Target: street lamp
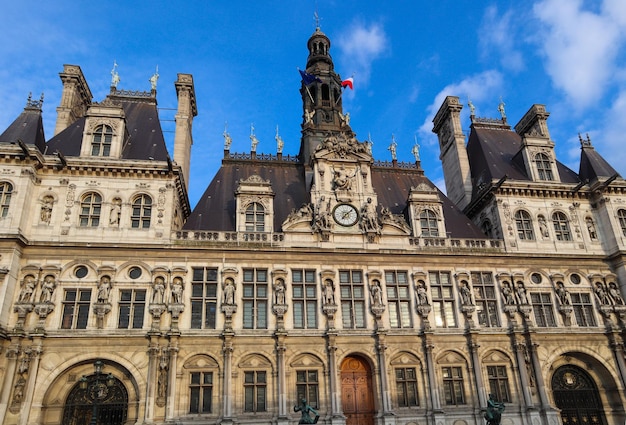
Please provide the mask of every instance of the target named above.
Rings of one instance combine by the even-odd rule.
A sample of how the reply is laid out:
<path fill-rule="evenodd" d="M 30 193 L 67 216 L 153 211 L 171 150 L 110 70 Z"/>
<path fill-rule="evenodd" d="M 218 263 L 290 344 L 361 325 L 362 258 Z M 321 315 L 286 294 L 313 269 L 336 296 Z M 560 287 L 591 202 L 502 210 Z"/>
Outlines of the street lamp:
<path fill-rule="evenodd" d="M 102 361 L 98 360 L 94 363 L 94 374 L 89 380 L 84 374 L 80 380 L 80 387 L 82 390 L 86 390 L 86 397 L 92 400 L 92 417 L 89 425 L 97 425 L 98 407 L 107 396 L 109 393 L 109 388 L 115 384 L 115 377 L 110 373 L 106 375 L 102 372 L 104 364 Z"/>

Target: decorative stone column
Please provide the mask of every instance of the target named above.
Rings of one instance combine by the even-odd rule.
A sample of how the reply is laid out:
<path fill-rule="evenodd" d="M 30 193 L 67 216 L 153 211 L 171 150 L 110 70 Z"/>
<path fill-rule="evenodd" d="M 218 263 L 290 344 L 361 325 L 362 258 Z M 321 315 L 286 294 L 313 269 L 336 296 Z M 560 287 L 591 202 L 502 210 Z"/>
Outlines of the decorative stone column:
<path fill-rule="evenodd" d="M 223 419 L 221 423 L 232 423 L 232 410 L 233 392 L 231 375 L 232 377 L 232 362 L 233 344 L 232 340 L 235 335 L 231 332 L 227 332 L 225 331 L 223 335 L 224 340 L 223 347 L 224 370 L 222 379 L 223 385 L 223 404 L 222 408 L 223 412 Z"/>
<path fill-rule="evenodd" d="M 11 391 L 13 386 L 14 378 L 17 367 L 17 361 L 20 351 L 20 343 L 13 342 L 6 351 L 7 362 L 0 394 L 0 423 L 4 423 L 6 412 L 10 402 Z"/>
<path fill-rule="evenodd" d="M 30 365 L 23 373 L 19 370 L 22 378 L 27 373 L 27 381 L 25 394 L 23 403 L 22 403 L 20 415 L 18 422 L 19 425 L 25 425 L 29 423 L 29 418 L 32 411 L 33 396 L 35 391 L 40 359 L 42 351 L 43 335 L 38 335 L 33 337 L 33 344 L 30 349 L 24 351 L 24 356 L 28 356 Z"/>
<path fill-rule="evenodd" d="M 287 400 L 288 396 L 287 394 L 285 362 L 285 355 L 286 347 L 285 343 L 286 333 L 284 332 L 276 331 L 276 337 L 277 367 L 277 375 L 276 379 L 277 381 L 278 403 L 278 418 L 277 423 L 287 425 L 289 422 L 289 417 L 287 413 Z"/>
<path fill-rule="evenodd" d="M 169 352 L 169 369 L 167 387 L 165 392 L 166 396 L 165 404 L 166 406 L 166 421 L 172 422 L 176 414 L 175 408 L 176 396 L 176 381 L 177 361 L 179 337 L 179 333 L 172 333 L 169 335 L 170 341 L 167 349 Z"/>
<path fill-rule="evenodd" d="M 148 350 L 148 367 L 146 384 L 145 417 L 145 422 L 152 422 L 154 417 L 155 393 L 156 365 L 157 361 L 156 359 L 160 351 L 158 344 L 158 336 L 154 335 L 150 335 L 149 338 L 150 338 Z"/>

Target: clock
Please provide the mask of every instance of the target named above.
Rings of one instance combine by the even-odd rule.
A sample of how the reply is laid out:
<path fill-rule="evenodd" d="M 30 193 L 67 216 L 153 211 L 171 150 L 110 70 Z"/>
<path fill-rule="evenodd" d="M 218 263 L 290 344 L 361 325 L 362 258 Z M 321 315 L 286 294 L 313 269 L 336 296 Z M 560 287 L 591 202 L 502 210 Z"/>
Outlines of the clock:
<path fill-rule="evenodd" d="M 354 225 L 358 220 L 358 212 L 356 208 L 352 205 L 343 203 L 345 204 L 339 204 L 334 208 L 333 213 L 333 217 L 335 221 L 339 224 L 343 226 L 349 227 Z"/>

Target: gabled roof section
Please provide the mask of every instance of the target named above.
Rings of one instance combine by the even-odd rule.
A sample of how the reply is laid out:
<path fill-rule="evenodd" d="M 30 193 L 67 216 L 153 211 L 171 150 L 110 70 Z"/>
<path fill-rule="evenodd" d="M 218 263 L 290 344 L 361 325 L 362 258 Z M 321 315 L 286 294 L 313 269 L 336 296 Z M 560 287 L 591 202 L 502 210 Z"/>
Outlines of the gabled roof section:
<path fill-rule="evenodd" d="M 42 119 L 42 111 L 43 97 L 38 101 L 33 101 L 30 94 L 27 103 L 23 111 L 13 122 L 0 136 L 0 142 L 10 142 L 14 143 L 19 139 L 27 145 L 35 145 L 43 154 L 46 148 L 44 131 Z"/>
<path fill-rule="evenodd" d="M 467 148 L 468 157 L 470 164 L 472 179 L 475 189 L 479 189 L 482 183 L 487 183 L 495 179 L 500 179 L 506 175 L 508 180 L 515 180 L 530 181 L 531 179 L 526 172 L 521 151 L 522 147 L 522 138 L 507 126 L 498 128 L 473 122 Z M 562 183 L 577 183 L 581 181 L 577 174 L 557 160 L 556 163 Z"/>
<path fill-rule="evenodd" d="M 168 153 L 158 115 L 156 98 L 152 96 L 150 92 L 138 92 L 116 91 L 107 96 L 104 102 L 113 102 L 122 106 L 125 116 L 125 126 L 128 137 L 125 141 L 122 153 L 122 159 L 167 161 Z M 84 116 L 48 141 L 48 153 L 59 151 L 66 156 L 76 156 L 80 155 L 85 120 Z"/>
<path fill-rule="evenodd" d="M 304 166 L 296 162 L 244 160 L 224 159 L 221 167 L 196 206 L 184 226 L 184 230 L 236 231 L 236 202 L 235 193 L 240 181 L 256 174 L 265 180 L 269 180 L 274 194 L 274 220 L 273 227 L 278 232 L 282 232 L 282 225 L 293 209 L 297 209 L 303 204 L 310 202 L 310 194 L 305 182 Z M 394 167 L 373 166 L 371 170 L 372 185 L 377 195 L 379 207 L 386 207 L 394 214 L 405 214 L 409 193 L 412 187 L 424 184 L 435 189 L 434 184 L 424 176 L 421 168 L 409 169 Z M 487 237 L 442 193 L 437 189 L 438 195 L 443 205 L 446 227 L 450 237 L 483 239 Z"/>
<path fill-rule="evenodd" d="M 222 165 L 186 221 L 184 229 L 192 230 L 236 231 L 236 202 L 235 193 L 240 181 L 256 174 L 265 180 L 269 180 L 274 194 L 274 217 L 273 228 L 277 231 L 282 231 L 282 224 L 293 208 L 299 208 L 302 204 L 310 202 L 309 194 L 305 186 L 303 165 L 294 162 L 243 160 L 224 159 Z"/>
<path fill-rule="evenodd" d="M 617 176 L 621 177 L 613 167 L 594 149 L 588 135 L 586 140 L 584 140 L 579 136 L 581 144 L 581 152 L 579 174 L 581 181 L 587 181 L 592 182 L 596 180 L 609 178 L 617 175 Z"/>

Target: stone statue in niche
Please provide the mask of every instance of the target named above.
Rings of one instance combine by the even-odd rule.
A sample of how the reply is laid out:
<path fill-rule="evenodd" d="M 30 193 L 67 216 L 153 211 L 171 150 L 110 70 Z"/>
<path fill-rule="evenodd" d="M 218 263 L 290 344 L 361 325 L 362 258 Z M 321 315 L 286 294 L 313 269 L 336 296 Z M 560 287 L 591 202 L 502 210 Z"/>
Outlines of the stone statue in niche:
<path fill-rule="evenodd" d="M 154 281 L 153 285 L 152 304 L 164 304 L 165 281 L 162 276 L 157 276 Z"/>
<path fill-rule="evenodd" d="M 286 289 L 284 281 L 281 279 L 277 279 L 277 280 L 274 286 L 275 304 L 280 305 L 284 305 L 285 303 L 285 297 Z"/>
<path fill-rule="evenodd" d="M 515 305 L 516 303 L 514 295 L 510 285 L 509 282 L 504 282 L 501 288 L 501 292 L 505 302 L 505 305 Z"/>
<path fill-rule="evenodd" d="M 115 198 L 112 202 L 110 210 L 109 223 L 110 226 L 115 227 L 119 226 L 120 222 L 121 214 L 121 199 L 117 198 Z"/>
<path fill-rule="evenodd" d="M 323 299 L 324 305 L 331 305 L 335 304 L 334 297 L 334 285 L 332 280 L 330 279 L 326 279 L 324 283 L 323 294 Z"/>
<path fill-rule="evenodd" d="M 529 304 L 527 296 L 526 290 L 523 283 L 518 281 L 516 291 L 518 298 L 520 304 L 523 305 Z"/>
<path fill-rule="evenodd" d="M 226 305 L 235 305 L 234 299 L 235 291 L 235 287 L 233 279 L 229 278 L 227 278 L 224 283 L 223 288 L 223 303 Z"/>
<path fill-rule="evenodd" d="M 427 293 L 426 289 L 425 284 L 424 282 L 420 280 L 416 286 L 416 290 L 417 296 L 418 305 L 429 305 Z"/>
<path fill-rule="evenodd" d="M 56 284 L 54 276 L 48 274 L 44 279 L 42 285 L 40 297 L 39 302 L 42 303 L 51 303 L 53 294 L 56 288 Z"/>
<path fill-rule="evenodd" d="M 374 280 L 371 286 L 370 285 L 370 290 L 372 298 L 372 302 L 374 306 L 379 307 L 383 305 L 382 294 L 382 290 L 380 286 L 380 282 L 378 280 Z"/>
<path fill-rule="evenodd" d="M 461 296 L 462 305 L 474 305 L 472 299 L 471 290 L 467 281 L 463 280 L 461 283 L 459 291 Z"/>
<path fill-rule="evenodd" d="M 43 198 L 43 200 L 40 215 L 40 219 L 42 223 L 50 224 L 51 220 L 54 201 L 54 197 L 48 195 Z"/>
<path fill-rule="evenodd" d="M 24 278 L 18 299 L 18 303 L 32 303 L 33 296 L 36 286 L 36 281 L 34 275 L 28 275 Z"/>
<path fill-rule="evenodd" d="M 109 298 L 111 286 L 111 281 L 109 276 L 103 276 L 100 280 L 98 285 L 97 302 L 100 303 L 109 303 Z"/>
<path fill-rule="evenodd" d="M 183 292 L 184 288 L 182 278 L 178 277 L 175 277 L 172 282 L 171 287 L 171 299 L 173 304 L 183 304 Z"/>

